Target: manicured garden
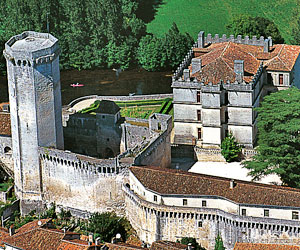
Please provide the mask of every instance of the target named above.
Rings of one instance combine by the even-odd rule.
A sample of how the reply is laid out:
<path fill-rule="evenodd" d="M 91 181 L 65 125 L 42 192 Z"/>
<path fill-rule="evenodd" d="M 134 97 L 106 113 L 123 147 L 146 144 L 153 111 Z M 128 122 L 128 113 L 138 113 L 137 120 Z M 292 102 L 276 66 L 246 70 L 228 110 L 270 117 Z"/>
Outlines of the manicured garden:
<path fill-rule="evenodd" d="M 151 114 L 155 113 L 168 114 L 173 115 L 173 111 L 172 98 L 164 98 L 166 99 L 152 100 L 130 101 L 119 101 L 115 102 L 121 109 L 121 115 L 124 117 L 140 118 L 144 119 L 148 119 Z M 100 103 L 100 101 L 96 100 L 91 106 L 81 110 L 77 113 L 84 113 L 95 114 L 95 110 L 99 107 Z"/>

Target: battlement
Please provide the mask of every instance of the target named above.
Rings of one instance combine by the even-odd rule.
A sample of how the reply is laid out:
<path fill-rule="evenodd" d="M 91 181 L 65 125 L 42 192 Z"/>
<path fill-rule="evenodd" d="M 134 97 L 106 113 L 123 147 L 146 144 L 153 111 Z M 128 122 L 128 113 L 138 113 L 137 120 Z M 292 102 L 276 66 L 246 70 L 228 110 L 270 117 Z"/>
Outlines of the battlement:
<path fill-rule="evenodd" d="M 49 148 L 39 147 L 39 153 L 41 161 L 47 164 L 55 166 L 61 165 L 63 166 L 72 167 L 74 171 L 83 171 L 92 175 L 109 175 L 107 176 L 116 175 L 120 173 L 129 166 L 122 165 L 124 164 L 119 164 L 119 157 L 108 159 L 98 159 L 74 153 L 56 149 Z"/>
<path fill-rule="evenodd" d="M 42 33 L 30 31 L 26 31 L 21 34 L 14 36 L 8 41 L 5 44 L 5 49 L 3 53 L 6 59 L 11 62 L 15 66 L 26 66 L 30 67 L 34 64 L 38 64 L 47 63 L 53 61 L 60 54 L 60 50 L 58 45 L 58 41 L 55 37 L 50 34 L 46 33 Z"/>
<path fill-rule="evenodd" d="M 220 34 L 215 34 L 215 36 L 213 36 L 209 33 L 206 38 L 205 36 L 204 39 L 204 45 L 202 42 L 201 44 L 202 38 L 202 33 L 200 32 L 198 36 L 198 48 L 202 48 L 200 47 L 207 44 L 211 44 L 215 43 L 230 42 L 243 44 L 259 46 L 264 46 L 265 44 L 265 40 L 264 36 L 260 36 L 259 40 L 256 36 L 253 36 L 250 40 L 249 36 L 245 36 L 244 38 L 240 35 L 239 34 L 236 38 L 234 35 L 230 35 L 228 38 L 226 34 L 224 34 L 221 36 L 218 35 Z M 272 46 L 273 45 L 271 37 L 266 38 L 268 39 L 270 46 Z M 205 33 L 202 30 L 203 34 Z"/>

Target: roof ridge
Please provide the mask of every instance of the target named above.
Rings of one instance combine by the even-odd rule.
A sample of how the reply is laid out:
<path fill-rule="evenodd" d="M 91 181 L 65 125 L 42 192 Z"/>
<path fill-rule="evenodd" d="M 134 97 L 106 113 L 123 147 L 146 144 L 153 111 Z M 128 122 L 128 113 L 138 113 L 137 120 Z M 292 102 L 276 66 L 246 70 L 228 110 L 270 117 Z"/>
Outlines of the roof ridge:
<path fill-rule="evenodd" d="M 145 169 L 152 170 L 160 172 L 167 172 L 163 170 L 172 170 L 174 174 L 182 175 L 185 176 L 189 176 L 197 178 L 199 176 L 201 176 L 206 179 L 214 179 L 222 181 L 229 181 L 233 179 L 236 182 L 240 184 L 258 186 L 270 189 L 279 189 L 288 192 L 300 192 L 300 189 L 282 186 L 280 186 L 269 184 L 260 183 L 247 181 L 231 178 L 222 177 L 210 175 L 202 174 L 201 173 L 187 172 L 185 174 L 185 171 L 181 170 L 172 169 L 155 167 L 151 166 L 152 167 L 145 167 L 135 166 L 130 168 Z"/>

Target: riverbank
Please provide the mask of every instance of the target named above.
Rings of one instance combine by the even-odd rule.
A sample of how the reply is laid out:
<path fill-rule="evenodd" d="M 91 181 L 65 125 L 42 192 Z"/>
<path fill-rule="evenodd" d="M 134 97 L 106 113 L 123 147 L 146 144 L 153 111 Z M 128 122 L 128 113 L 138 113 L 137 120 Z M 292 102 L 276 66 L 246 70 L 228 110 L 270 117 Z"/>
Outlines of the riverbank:
<path fill-rule="evenodd" d="M 73 100 L 83 96 L 95 95 L 104 96 L 118 96 L 122 95 L 127 96 L 131 93 L 135 93 L 136 95 L 147 94 L 163 94 L 172 93 L 171 84 L 171 72 L 148 72 L 142 69 L 135 69 L 121 72 L 118 77 L 115 71 L 108 69 L 99 69 L 95 70 L 84 70 L 80 71 L 76 70 L 61 71 L 61 81 L 62 103 L 64 105 L 68 105 Z M 6 76 L 0 76 L 0 102 L 8 102 L 8 92 Z M 78 82 L 84 84 L 84 87 L 71 87 L 70 84 Z"/>

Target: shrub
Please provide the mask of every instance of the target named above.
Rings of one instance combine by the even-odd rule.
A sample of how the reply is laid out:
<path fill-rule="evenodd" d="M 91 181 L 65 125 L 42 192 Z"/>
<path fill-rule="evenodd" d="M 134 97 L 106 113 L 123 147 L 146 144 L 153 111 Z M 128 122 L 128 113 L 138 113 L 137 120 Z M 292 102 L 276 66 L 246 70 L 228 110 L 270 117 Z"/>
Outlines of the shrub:
<path fill-rule="evenodd" d="M 225 137 L 221 144 L 221 152 L 227 163 L 228 162 L 231 162 L 236 161 L 241 151 L 241 147 L 236 141 L 232 133 L 229 133 L 227 137 Z"/>

